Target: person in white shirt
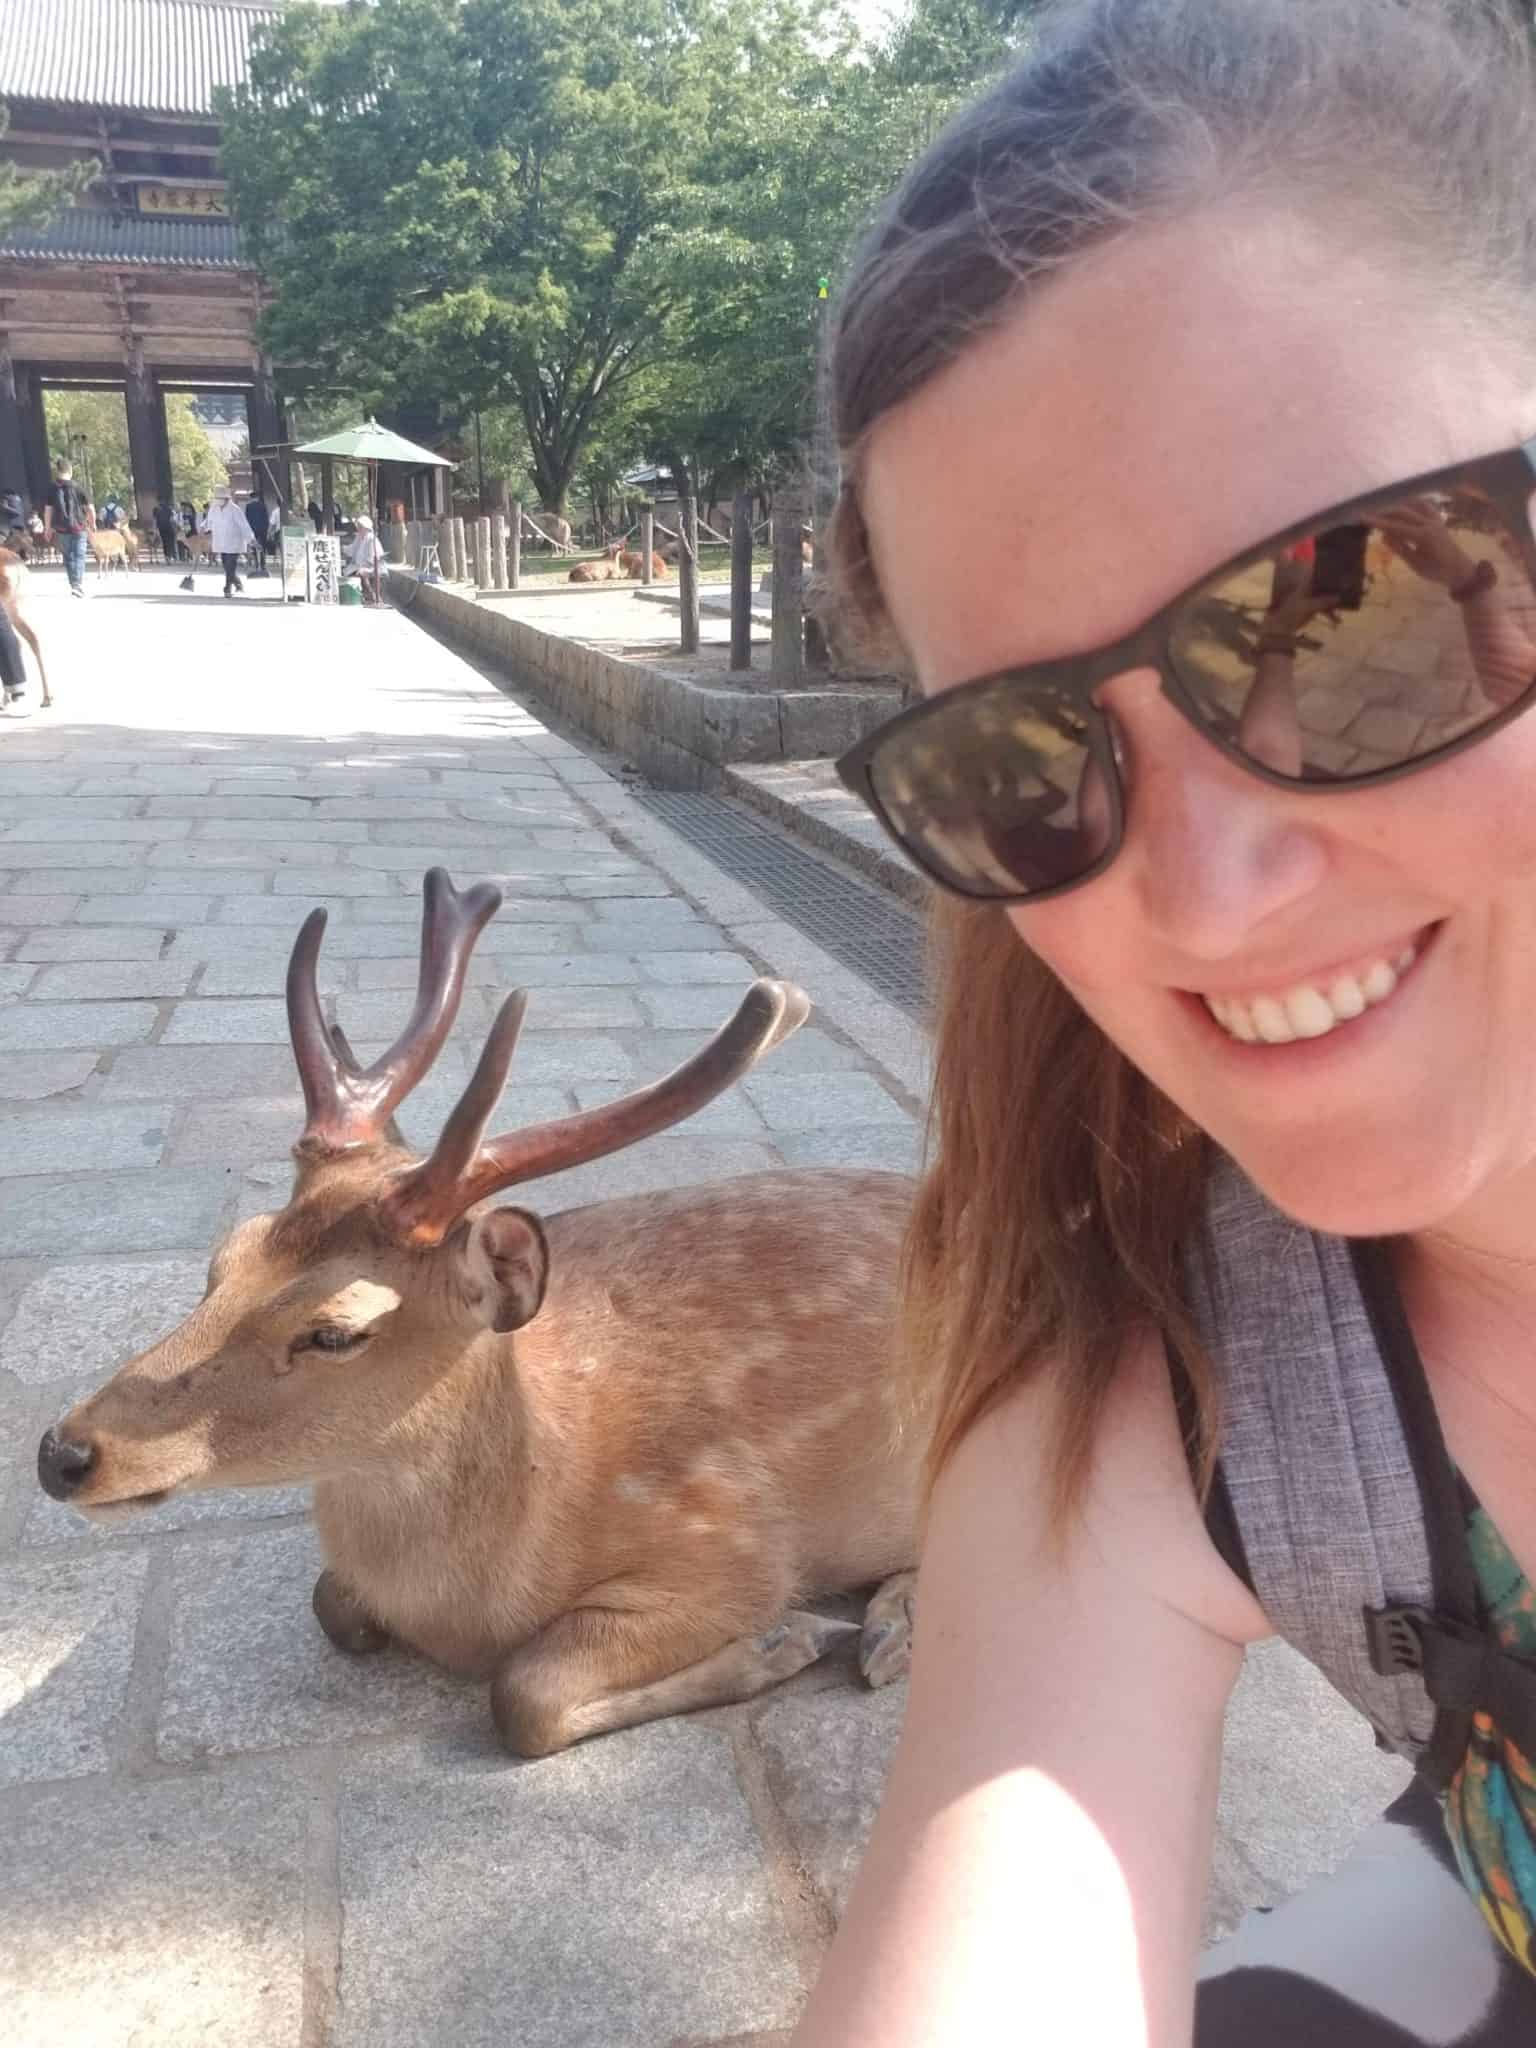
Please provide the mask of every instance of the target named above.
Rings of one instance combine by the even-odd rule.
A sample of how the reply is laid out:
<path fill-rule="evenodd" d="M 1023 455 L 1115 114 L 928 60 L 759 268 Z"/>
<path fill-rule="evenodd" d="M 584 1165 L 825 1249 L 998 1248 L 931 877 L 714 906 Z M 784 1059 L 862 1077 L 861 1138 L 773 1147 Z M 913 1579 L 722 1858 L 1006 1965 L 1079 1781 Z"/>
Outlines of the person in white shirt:
<path fill-rule="evenodd" d="M 385 566 L 385 552 L 376 535 L 371 518 L 361 514 L 356 521 L 356 533 L 347 550 L 345 575 L 359 577 L 366 602 L 375 603 L 379 601 L 381 577 Z"/>
<path fill-rule="evenodd" d="M 243 591 L 244 585 L 238 572 L 251 538 L 250 529 L 243 510 L 235 501 L 228 486 L 221 486 L 216 492 L 203 523 L 203 530 L 209 535 L 212 549 L 220 558 L 224 571 L 224 594 L 226 598 Z"/>

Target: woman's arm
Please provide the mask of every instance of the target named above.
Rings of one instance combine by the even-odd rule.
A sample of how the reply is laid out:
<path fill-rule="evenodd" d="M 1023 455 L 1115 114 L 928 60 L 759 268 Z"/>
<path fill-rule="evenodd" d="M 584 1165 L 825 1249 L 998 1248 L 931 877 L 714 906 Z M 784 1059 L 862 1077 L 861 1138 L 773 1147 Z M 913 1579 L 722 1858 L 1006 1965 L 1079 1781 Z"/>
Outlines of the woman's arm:
<path fill-rule="evenodd" d="M 946 1472 L 935 1497 L 919 1582 L 912 1685 L 905 1730 L 867 1860 L 794 2048 L 969 2048 L 1020 2041 L 1034 2048 L 1178 2048 L 1190 2038 L 1194 1970 L 1214 1822 L 1224 1709 L 1247 1641 L 1268 1632 L 1261 1610 L 1210 1547 L 1190 1487 L 1160 1344 L 1146 1343 L 1126 1360 L 1081 1516 L 1059 1549 L 1048 1540 L 1041 1445 L 1048 1390 L 1029 1387 L 975 1427 Z"/>

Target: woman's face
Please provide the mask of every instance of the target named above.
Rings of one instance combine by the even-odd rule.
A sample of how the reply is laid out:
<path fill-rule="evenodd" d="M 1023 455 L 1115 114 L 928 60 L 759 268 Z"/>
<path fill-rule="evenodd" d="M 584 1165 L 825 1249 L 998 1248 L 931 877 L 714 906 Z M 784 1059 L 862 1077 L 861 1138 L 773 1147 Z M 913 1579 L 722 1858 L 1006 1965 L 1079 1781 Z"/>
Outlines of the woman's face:
<path fill-rule="evenodd" d="M 1111 642 L 1245 545 L 1361 492 L 1536 435 L 1536 377 L 1508 337 L 1471 326 L 1453 293 L 1325 243 L 1296 220 L 1247 214 L 1154 229 L 1084 260 L 880 423 L 871 438 L 863 501 L 885 600 L 929 694 L 1005 667 Z M 1317 1227 L 1352 1233 L 1396 1232 L 1444 1219 L 1536 1156 L 1536 715 L 1436 768 L 1376 789 L 1326 796 L 1289 793 L 1244 775 L 1186 723 L 1146 671 L 1116 677 L 1098 693 L 1124 748 L 1127 840 L 1108 871 L 1076 891 L 1010 914 L 1020 933 L 1121 1049 L 1291 1213 Z M 1288 1044 L 1242 1043 L 1217 1022 L 1205 999 L 1276 999 L 1350 978 L 1379 988 L 1413 954 L 1387 998 L 1321 1036 Z"/>

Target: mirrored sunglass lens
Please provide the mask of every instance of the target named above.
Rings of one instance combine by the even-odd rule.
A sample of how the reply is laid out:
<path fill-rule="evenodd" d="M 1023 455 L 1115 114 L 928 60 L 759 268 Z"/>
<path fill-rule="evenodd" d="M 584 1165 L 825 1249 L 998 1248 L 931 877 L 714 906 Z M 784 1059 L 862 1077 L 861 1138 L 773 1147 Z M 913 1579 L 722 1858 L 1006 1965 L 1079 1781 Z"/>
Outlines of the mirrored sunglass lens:
<path fill-rule="evenodd" d="M 959 694 L 928 717 L 894 731 L 876 751 L 869 769 L 873 791 L 898 837 L 929 871 L 971 896 L 1015 896 L 1056 886 L 1085 874 L 1107 849 L 1113 828 L 1113 803 L 1104 778 L 1088 749 L 1083 709 L 1053 690 L 1003 679 L 973 696 Z"/>
<path fill-rule="evenodd" d="M 1171 661 L 1213 733 L 1257 763 L 1300 781 L 1332 781 L 1405 765 L 1465 737 L 1525 696 L 1536 679 L 1536 605 L 1521 540 L 1493 504 L 1475 488 L 1463 487 L 1360 511 L 1205 590 L 1179 614 L 1171 636 Z"/>

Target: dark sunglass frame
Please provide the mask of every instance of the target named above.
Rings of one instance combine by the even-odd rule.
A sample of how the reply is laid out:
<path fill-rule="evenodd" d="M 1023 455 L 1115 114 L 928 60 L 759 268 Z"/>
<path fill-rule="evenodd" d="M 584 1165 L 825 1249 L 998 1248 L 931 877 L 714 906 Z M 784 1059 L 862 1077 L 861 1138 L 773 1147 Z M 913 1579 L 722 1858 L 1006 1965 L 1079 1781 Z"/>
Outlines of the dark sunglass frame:
<path fill-rule="evenodd" d="M 1389 782 L 1438 764 L 1495 734 L 1536 702 L 1536 675 L 1518 697 L 1478 726 L 1437 748 L 1395 765 L 1315 781 L 1286 775 L 1248 756 L 1211 725 L 1173 663 L 1172 635 L 1179 614 L 1203 593 L 1308 536 L 1408 498 L 1475 483 L 1505 522 L 1523 551 L 1526 570 L 1536 597 L 1536 531 L 1532 528 L 1531 501 L 1536 489 L 1536 439 L 1526 443 L 1401 480 L 1316 512 L 1243 550 L 1184 590 L 1130 633 L 1108 646 L 1080 654 L 994 671 L 911 706 L 870 733 L 835 762 L 836 773 L 919 870 L 952 895 L 997 904 L 1036 903 L 1081 886 L 1102 874 L 1122 849 L 1125 827 L 1125 792 L 1111 723 L 1092 701 L 1093 692 L 1116 675 L 1147 667 L 1158 672 L 1163 695 L 1211 745 L 1255 778 L 1295 794 L 1335 795 Z M 1064 881 L 1009 893 L 968 888 L 936 869 L 896 826 L 876 792 L 873 764 L 892 737 L 943 717 L 958 705 L 1026 681 L 1074 703 L 1083 711 L 1087 752 L 1103 776 L 1111 813 L 1105 850 L 1088 866 Z"/>

